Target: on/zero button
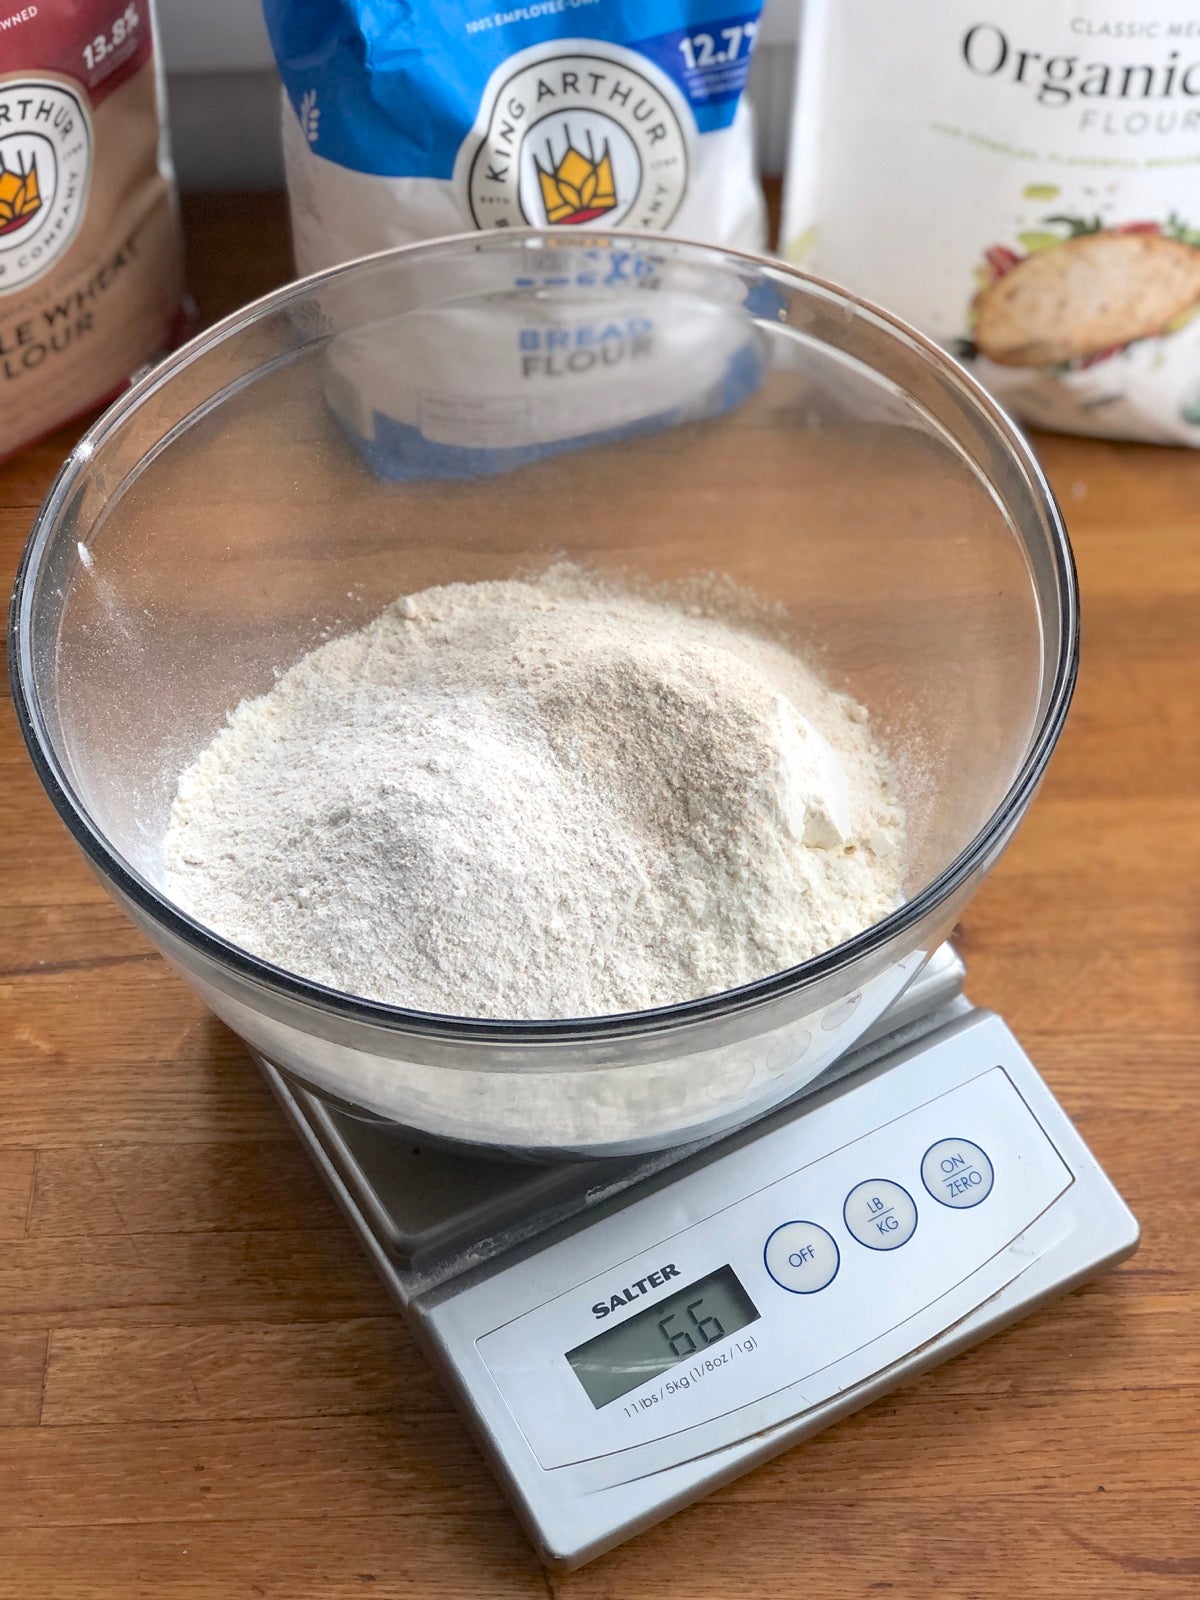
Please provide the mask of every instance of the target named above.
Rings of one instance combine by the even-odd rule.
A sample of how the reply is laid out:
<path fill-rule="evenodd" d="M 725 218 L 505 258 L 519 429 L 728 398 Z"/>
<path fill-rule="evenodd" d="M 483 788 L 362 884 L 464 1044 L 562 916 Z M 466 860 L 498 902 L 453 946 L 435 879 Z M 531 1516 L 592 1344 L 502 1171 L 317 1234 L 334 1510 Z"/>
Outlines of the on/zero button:
<path fill-rule="evenodd" d="M 988 1197 L 994 1184 L 994 1170 L 990 1159 L 984 1150 L 973 1142 L 958 1138 L 947 1138 L 937 1142 L 928 1149 L 921 1162 L 921 1178 L 930 1195 L 941 1204 L 954 1209 L 964 1209 L 976 1206 Z"/>
<path fill-rule="evenodd" d="M 796 1220 L 781 1224 L 769 1235 L 764 1248 L 764 1262 L 770 1275 L 779 1286 L 793 1293 L 805 1294 L 818 1292 L 828 1286 L 836 1276 L 840 1263 L 840 1254 L 835 1240 L 827 1230 L 812 1222 Z"/>

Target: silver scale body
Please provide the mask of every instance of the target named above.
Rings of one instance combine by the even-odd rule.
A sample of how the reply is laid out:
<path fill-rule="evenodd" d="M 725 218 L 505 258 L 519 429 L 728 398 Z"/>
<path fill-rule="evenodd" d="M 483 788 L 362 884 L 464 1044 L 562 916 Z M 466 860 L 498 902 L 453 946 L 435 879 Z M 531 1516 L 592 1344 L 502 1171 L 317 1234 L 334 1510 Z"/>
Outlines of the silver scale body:
<path fill-rule="evenodd" d="M 339 1112 L 261 1062 L 272 1087 L 468 1422 L 545 1562 L 573 1568 L 1115 1264 L 1137 1247 L 1137 1223 L 1003 1022 L 962 997 L 962 963 L 944 947 L 866 1038 L 794 1101 L 744 1130 L 711 1143 L 631 1159 L 534 1168 L 413 1146 L 411 1135 Z M 759 1315 L 750 1323 L 597 1409 L 566 1359 L 566 1352 L 728 1266 Z M 597 1308 L 628 1292 L 631 1301 L 599 1320 Z"/>

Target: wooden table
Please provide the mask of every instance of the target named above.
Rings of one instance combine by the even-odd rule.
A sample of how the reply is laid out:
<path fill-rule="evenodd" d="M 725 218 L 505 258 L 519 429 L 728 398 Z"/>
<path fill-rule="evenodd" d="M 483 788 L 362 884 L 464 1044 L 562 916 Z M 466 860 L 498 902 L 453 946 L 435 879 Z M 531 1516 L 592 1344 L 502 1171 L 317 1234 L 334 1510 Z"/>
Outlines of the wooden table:
<path fill-rule="evenodd" d="M 543 1574 L 487 1471 L 237 1041 L 210 1017 L 95 886 L 39 789 L 4 700 L 0 738 L 0 1590 L 3 1600 L 397 1596 L 746 1597 L 1146 1597 L 1200 1595 L 1200 740 L 1200 454 L 1046 437 L 1038 446 L 1070 520 L 1086 610 L 1083 670 L 1072 720 L 1028 823 L 969 911 L 959 939 L 975 999 L 1004 1013 L 1136 1212 L 1145 1232 L 1140 1253 L 1119 1271 L 882 1401 L 584 1571 L 563 1580 Z M 187 207 L 194 286 L 210 317 L 283 279 L 289 264 L 280 202 L 199 199 Z M 35 508 L 73 435 L 66 431 L 0 469 L 0 568 L 6 592 Z"/>

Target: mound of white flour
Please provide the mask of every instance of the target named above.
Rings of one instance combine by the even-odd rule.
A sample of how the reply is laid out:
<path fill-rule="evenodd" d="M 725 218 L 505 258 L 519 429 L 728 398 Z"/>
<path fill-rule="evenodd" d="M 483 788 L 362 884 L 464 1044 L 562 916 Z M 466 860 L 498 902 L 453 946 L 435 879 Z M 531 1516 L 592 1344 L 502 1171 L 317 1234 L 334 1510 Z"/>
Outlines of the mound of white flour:
<path fill-rule="evenodd" d="M 534 580 L 452 585 L 404 597 L 367 626 L 308 653 L 264 696 L 244 702 L 180 780 L 165 840 L 165 892 L 183 908 L 239 946 L 297 974 L 357 995 L 429 1011 L 503 1019 L 599 1015 L 683 1001 L 769 975 L 837 944 L 894 908 L 901 896 L 903 816 L 862 707 L 824 684 L 784 646 L 707 608 L 631 592 L 569 567 Z"/>

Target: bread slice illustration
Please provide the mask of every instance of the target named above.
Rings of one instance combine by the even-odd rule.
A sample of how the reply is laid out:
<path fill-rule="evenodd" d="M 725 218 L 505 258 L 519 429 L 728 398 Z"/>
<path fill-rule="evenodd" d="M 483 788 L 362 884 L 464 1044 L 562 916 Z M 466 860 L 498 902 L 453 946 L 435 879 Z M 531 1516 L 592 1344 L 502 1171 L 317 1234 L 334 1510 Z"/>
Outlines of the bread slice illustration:
<path fill-rule="evenodd" d="M 1167 323 L 1200 300 L 1200 247 L 1152 233 L 1100 231 L 1079 236 L 1027 256 L 979 294 L 975 304 L 974 342 L 981 353 L 1000 365 L 1026 367 L 1053 365 L 1098 354 L 1162 332 Z"/>

